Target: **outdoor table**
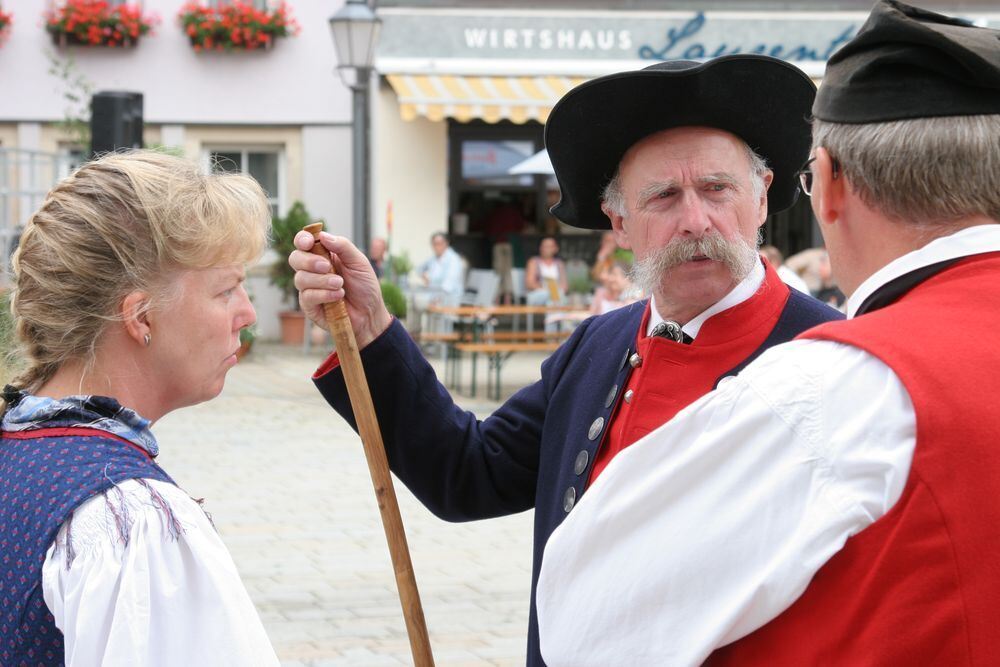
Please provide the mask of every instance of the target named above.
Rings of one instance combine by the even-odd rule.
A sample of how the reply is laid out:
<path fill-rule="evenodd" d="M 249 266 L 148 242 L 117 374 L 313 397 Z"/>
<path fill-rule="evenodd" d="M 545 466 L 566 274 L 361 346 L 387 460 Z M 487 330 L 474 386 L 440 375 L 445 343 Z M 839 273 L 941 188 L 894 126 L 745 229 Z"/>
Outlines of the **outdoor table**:
<path fill-rule="evenodd" d="M 461 347 L 471 352 L 472 370 L 470 396 L 475 397 L 477 389 L 476 374 L 478 355 L 482 351 L 475 345 L 481 342 L 486 324 L 492 317 L 503 315 L 528 315 L 527 338 L 531 338 L 533 331 L 532 315 L 573 312 L 578 309 L 571 306 L 553 306 L 505 305 L 483 306 L 447 306 L 433 305 L 428 307 L 428 313 L 463 318 L 470 323 L 471 345 L 465 344 Z M 461 374 L 460 362 L 462 349 L 456 345 L 451 347 L 446 357 L 445 379 L 455 390 L 459 390 Z M 499 383 L 499 369 L 505 359 L 515 351 L 526 351 L 533 348 L 519 346 L 512 342 L 504 344 L 506 355 L 501 357 L 497 351 L 488 355 L 491 370 L 495 370 L 497 383 Z M 555 347 L 546 347 L 550 351 Z M 495 391 L 499 394 L 499 386 Z M 539 351 L 544 348 L 534 348 Z"/>

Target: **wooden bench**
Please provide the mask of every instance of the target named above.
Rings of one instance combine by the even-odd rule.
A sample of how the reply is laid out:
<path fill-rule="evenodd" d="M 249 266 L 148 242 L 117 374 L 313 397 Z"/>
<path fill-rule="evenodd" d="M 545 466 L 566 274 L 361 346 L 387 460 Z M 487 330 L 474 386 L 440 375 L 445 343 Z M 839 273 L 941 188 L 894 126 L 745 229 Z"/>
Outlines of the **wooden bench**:
<path fill-rule="evenodd" d="M 545 332 L 547 331 L 494 331 L 496 332 L 484 333 L 481 337 L 483 342 L 499 341 L 510 342 L 514 342 L 555 341 L 565 339 L 571 335 L 572 331 Z"/>
<path fill-rule="evenodd" d="M 558 343 L 568 337 L 573 332 L 517 331 L 504 331 L 474 332 L 466 330 L 461 332 L 425 332 L 418 335 L 417 340 L 421 345 L 431 343 L 439 343 L 443 345 L 442 351 L 445 364 L 445 383 L 450 387 L 457 389 L 460 384 L 459 378 L 460 370 L 460 351 L 455 348 L 455 344 L 502 343 L 519 343 L 542 342 Z M 478 338 L 471 338 L 478 335 Z"/>
<path fill-rule="evenodd" d="M 418 336 L 419 342 L 438 342 L 453 343 L 461 340 L 461 334 L 458 332 L 421 332 Z"/>
<path fill-rule="evenodd" d="M 478 333 L 478 339 L 473 341 L 471 332 L 425 332 L 418 335 L 419 342 L 471 343 L 476 342 L 521 342 L 556 341 L 564 339 L 570 336 L 572 332 L 566 331 L 553 332 L 539 331 L 494 331 Z"/>
<path fill-rule="evenodd" d="M 495 400 L 500 400 L 501 382 L 501 371 L 504 363 L 514 352 L 552 352 L 559 348 L 560 343 L 555 341 L 547 342 L 534 342 L 513 341 L 509 342 L 460 342 L 453 345 L 454 349 L 459 353 L 470 352 L 472 356 L 471 397 L 475 397 L 477 384 L 477 360 L 478 354 L 486 354 L 488 361 L 488 375 L 487 396 Z M 455 385 L 457 389 L 458 372 L 455 371 Z M 490 377 L 492 373 L 492 383 Z"/>

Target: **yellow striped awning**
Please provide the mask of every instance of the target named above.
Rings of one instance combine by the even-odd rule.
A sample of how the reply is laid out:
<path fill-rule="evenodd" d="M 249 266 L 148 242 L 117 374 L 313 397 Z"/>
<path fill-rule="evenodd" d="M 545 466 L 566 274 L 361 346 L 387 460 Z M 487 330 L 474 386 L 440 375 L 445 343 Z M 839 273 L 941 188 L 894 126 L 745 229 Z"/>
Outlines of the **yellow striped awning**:
<path fill-rule="evenodd" d="M 463 122 L 478 119 L 493 123 L 506 119 L 519 124 L 533 119 L 544 124 L 555 103 L 572 88 L 588 80 L 584 77 L 548 76 L 482 76 L 390 74 L 386 77 L 399 98 L 400 114 L 404 120 L 413 120 L 420 115 L 436 122 L 450 117 Z"/>

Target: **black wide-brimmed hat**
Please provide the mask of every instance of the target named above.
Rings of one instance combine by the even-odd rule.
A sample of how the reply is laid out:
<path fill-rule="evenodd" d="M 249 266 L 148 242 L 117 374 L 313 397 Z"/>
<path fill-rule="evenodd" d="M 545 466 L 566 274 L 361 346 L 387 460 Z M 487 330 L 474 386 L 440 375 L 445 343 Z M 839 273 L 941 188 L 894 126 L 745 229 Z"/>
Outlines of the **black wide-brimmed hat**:
<path fill-rule="evenodd" d="M 545 126 L 545 142 L 561 191 L 561 199 L 551 212 L 567 224 L 581 228 L 608 229 L 611 223 L 601 209 L 601 195 L 628 149 L 641 139 L 660 131 L 681 126 L 698 126 L 722 129 L 739 137 L 767 161 L 775 176 L 768 192 L 768 212 L 775 213 L 792 206 L 799 192 L 796 174 L 807 158 L 811 140 L 809 117 L 816 89 L 810 78 L 787 62 L 761 55 L 729 55 L 705 62 L 669 61 L 639 70 L 609 75 L 585 83 L 568 92 L 554 107 Z"/>
<path fill-rule="evenodd" d="M 857 35 L 829 59 L 822 87 L 814 106 L 815 117 L 821 120 L 849 124 L 881 122 L 929 117 L 1000 114 L 1000 31 L 975 26 L 964 20 L 946 16 L 911 6 L 895 0 L 879 0 Z"/>

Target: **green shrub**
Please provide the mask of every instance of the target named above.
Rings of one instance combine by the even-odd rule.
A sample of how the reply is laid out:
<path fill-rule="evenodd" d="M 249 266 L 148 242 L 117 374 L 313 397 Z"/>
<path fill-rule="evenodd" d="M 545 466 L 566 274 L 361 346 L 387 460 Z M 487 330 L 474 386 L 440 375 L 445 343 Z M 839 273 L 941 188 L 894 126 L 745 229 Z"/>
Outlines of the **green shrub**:
<path fill-rule="evenodd" d="M 239 333 L 239 340 L 241 344 L 253 343 L 257 335 L 255 324 L 250 326 L 242 328 Z"/>
<path fill-rule="evenodd" d="M 388 311 L 392 315 L 398 318 L 405 318 L 407 313 L 407 308 L 406 299 L 401 289 L 396 285 L 386 280 L 380 281 L 382 297 Z"/>
<path fill-rule="evenodd" d="M 391 277 L 398 283 L 399 279 L 408 275 L 413 267 L 412 263 L 406 250 L 398 254 L 390 254 L 389 260 Z"/>
<path fill-rule="evenodd" d="M 271 269 L 271 282 L 282 291 L 285 301 L 291 303 L 294 309 L 298 309 L 297 291 L 294 285 L 294 271 L 288 263 L 288 257 L 294 249 L 294 236 L 304 227 L 313 222 L 302 201 L 295 201 L 285 217 L 275 216 L 272 221 L 272 246 L 279 256 Z"/>
<path fill-rule="evenodd" d="M 632 251 L 627 249 L 619 248 L 614 251 L 613 256 L 614 260 L 630 266 L 634 263 L 634 255 Z"/>
<path fill-rule="evenodd" d="M 578 275 L 572 276 L 568 279 L 568 293 L 572 293 L 589 294 L 593 289 L 593 283 L 589 276 L 590 275 Z"/>

